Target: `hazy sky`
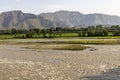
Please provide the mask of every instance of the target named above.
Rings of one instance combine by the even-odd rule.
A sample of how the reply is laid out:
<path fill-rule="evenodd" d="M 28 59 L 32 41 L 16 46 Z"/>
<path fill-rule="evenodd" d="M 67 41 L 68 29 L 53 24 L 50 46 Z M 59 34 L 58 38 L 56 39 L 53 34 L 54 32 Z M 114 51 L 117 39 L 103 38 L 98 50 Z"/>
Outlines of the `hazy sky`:
<path fill-rule="evenodd" d="M 0 12 L 15 10 L 22 10 L 23 12 L 32 13 L 38 14 L 44 12 L 54 12 L 60 10 L 78 11 L 82 13 L 88 14 L 89 13 L 101 13 L 113 15 L 119 15 L 120 17 L 120 0 L 1 0 L 0 3 Z"/>

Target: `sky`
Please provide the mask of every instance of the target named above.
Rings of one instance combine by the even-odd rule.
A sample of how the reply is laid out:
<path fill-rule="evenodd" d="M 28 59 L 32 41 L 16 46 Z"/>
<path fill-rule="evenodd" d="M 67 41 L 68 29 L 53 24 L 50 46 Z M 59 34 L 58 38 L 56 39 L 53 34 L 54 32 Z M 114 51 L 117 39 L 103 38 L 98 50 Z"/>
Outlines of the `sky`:
<path fill-rule="evenodd" d="M 3 12 L 14 10 L 21 10 L 26 13 L 32 13 L 37 14 L 49 12 L 53 12 L 61 10 L 76 11 L 78 11 L 85 14 L 101 13 L 103 14 L 116 15 L 120 16 L 120 0 L 1 0 L 0 3 L 0 13 Z"/>

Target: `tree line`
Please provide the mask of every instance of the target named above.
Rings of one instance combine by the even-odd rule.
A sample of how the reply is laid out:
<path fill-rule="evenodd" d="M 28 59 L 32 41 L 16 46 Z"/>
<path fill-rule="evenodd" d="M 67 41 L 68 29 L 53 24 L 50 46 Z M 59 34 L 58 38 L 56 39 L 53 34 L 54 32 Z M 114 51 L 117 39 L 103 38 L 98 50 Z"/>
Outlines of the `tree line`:
<path fill-rule="evenodd" d="M 110 34 L 113 36 L 120 36 L 120 26 L 118 25 L 114 25 L 110 27 L 105 27 L 101 25 L 96 25 L 98 26 L 89 26 L 86 28 L 74 28 L 76 27 L 70 28 L 56 27 L 57 28 L 50 27 L 52 28 L 42 29 L 38 28 L 32 29 L 26 30 L 28 29 L 16 29 L 14 28 L 10 30 L 0 30 L 0 35 L 14 35 L 15 38 L 37 38 L 41 37 L 38 35 L 42 35 L 43 38 L 50 38 L 59 37 L 64 33 L 77 33 L 78 35 L 78 37 L 89 37 L 93 36 L 91 37 L 96 36 L 108 36 Z"/>

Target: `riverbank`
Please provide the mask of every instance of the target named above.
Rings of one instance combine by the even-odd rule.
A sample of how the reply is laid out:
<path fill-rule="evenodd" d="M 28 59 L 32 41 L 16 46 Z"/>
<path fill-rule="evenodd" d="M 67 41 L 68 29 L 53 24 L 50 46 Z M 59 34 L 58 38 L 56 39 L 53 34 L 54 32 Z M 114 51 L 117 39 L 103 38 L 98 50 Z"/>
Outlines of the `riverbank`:
<path fill-rule="evenodd" d="M 0 80 L 63 80 L 88 80 L 109 80 L 118 80 L 120 79 L 119 75 L 120 75 L 119 71 L 120 71 L 119 65 L 120 67 L 120 45 L 86 45 L 84 46 L 89 46 L 91 47 L 81 51 L 61 50 L 44 49 L 40 49 L 24 48 L 28 46 L 28 44 L 9 44 L 5 43 L 0 45 L 0 69 L 1 67 L 0 74 Z M 36 40 L 14 40 L 15 43 L 15 41 L 18 42 L 41 42 L 43 41 L 38 39 L 38 40 L 34 39 Z M 42 40 L 45 41 L 50 41 L 48 40 Z M 66 41 L 68 41 L 67 38 Z M 116 69 L 117 67 L 117 71 Z M 114 72 L 114 76 L 113 74 Z"/>

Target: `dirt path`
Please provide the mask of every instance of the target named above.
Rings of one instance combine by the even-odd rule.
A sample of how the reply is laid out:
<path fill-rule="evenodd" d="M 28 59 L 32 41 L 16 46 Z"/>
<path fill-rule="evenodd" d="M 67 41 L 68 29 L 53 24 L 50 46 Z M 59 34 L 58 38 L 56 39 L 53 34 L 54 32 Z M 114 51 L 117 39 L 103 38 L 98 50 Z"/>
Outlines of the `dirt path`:
<path fill-rule="evenodd" d="M 23 45 L 9 45 L 3 44 L 5 45 L 0 45 L 0 80 L 120 80 L 120 67 L 119 69 L 120 63 L 120 45 L 90 45 L 96 49 L 95 51 L 92 51 L 91 48 L 83 51 L 72 51 L 54 50 L 41 50 L 27 49 L 21 48 L 25 46 Z"/>

